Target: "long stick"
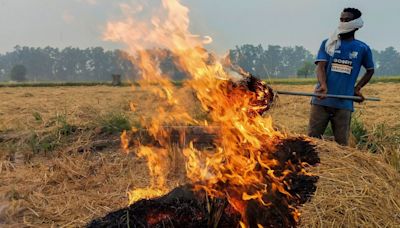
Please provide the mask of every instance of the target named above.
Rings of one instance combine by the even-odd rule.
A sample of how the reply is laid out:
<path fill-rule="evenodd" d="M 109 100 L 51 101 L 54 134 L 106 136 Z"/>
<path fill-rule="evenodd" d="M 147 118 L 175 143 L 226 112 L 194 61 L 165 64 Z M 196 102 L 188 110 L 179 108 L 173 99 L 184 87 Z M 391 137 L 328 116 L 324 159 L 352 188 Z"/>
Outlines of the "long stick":
<path fill-rule="evenodd" d="M 280 91 L 275 91 L 279 94 L 287 95 L 304 96 L 310 96 L 315 97 L 322 96 L 322 94 L 312 93 L 298 92 Z M 335 98 L 351 100 L 356 101 L 362 101 L 362 98 L 358 96 L 337 95 L 330 94 L 326 94 L 325 97 L 330 98 Z M 381 99 L 380 98 L 372 97 L 365 97 L 364 100 L 373 101 L 381 101 Z"/>

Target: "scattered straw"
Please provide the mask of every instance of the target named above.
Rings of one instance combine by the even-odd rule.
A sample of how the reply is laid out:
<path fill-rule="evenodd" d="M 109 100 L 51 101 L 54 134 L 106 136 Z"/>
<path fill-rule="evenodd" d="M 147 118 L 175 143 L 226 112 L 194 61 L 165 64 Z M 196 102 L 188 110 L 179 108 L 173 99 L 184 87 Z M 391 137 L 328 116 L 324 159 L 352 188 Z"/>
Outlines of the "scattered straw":
<path fill-rule="evenodd" d="M 127 192 L 131 190 L 149 186 L 150 182 L 149 176 L 145 161 L 123 153 L 115 147 L 113 152 L 60 155 L 49 158 L 34 159 L 30 164 L 21 164 L 12 169 L 3 171 L 0 180 L 0 224 L 14 226 L 52 227 L 72 227 L 83 226 L 93 219 L 104 215 L 119 208 L 127 206 L 128 201 Z M 320 153 L 321 163 L 318 167 L 312 168 L 319 176 L 318 188 L 311 202 L 305 204 L 301 211 L 302 227 L 394 227 L 400 224 L 400 176 L 391 166 L 387 164 L 378 156 L 346 147 L 341 147 L 331 142 L 316 140 L 317 148 Z M 177 186 L 179 181 L 170 179 L 169 187 Z"/>
<path fill-rule="evenodd" d="M 127 206 L 128 202 L 127 191 L 149 186 L 150 182 L 145 161 L 126 155 L 117 147 L 111 148 L 107 147 L 108 152 L 86 154 L 66 154 L 34 157 L 29 164 L 24 164 L 24 159 L 2 158 L 9 153 L 0 146 L 0 227 L 8 226 L 15 227 L 31 226 L 36 227 L 76 227 L 83 226 L 94 218 L 99 217 L 119 208 Z M 312 170 L 320 176 L 317 191 L 311 201 L 302 207 L 302 227 L 395 227 L 400 225 L 400 175 L 379 156 L 345 147 L 340 147 L 333 143 L 316 140 L 322 163 Z M 147 102 L 145 93 L 141 91 L 131 92 L 129 87 L 113 87 L 97 86 L 76 88 L 28 88 L 33 97 L 21 96 L 27 92 L 27 88 L 3 88 L 0 93 L 3 99 L 0 100 L 0 132 L 4 135 L 14 138 L 13 132 L 8 133 L 9 129 L 18 130 L 18 138 L 26 138 L 32 135 L 32 129 L 43 130 L 45 123 L 50 121 L 56 114 L 67 112 L 69 123 L 79 126 L 83 126 L 97 118 L 99 113 L 106 113 L 113 110 L 121 110 L 129 112 L 128 102 L 132 97 Z M 393 96 L 399 89 L 399 84 L 369 84 L 365 90 L 365 95 L 381 97 L 384 101 L 379 103 L 367 102 L 356 107 L 362 114 L 362 120 L 370 130 L 376 124 L 385 123 L 392 128 L 398 126 L 400 96 Z M 290 132 L 306 133 L 309 108 L 309 98 L 301 97 L 281 96 L 278 105 L 271 112 L 275 123 Z M 275 90 L 312 91 L 312 86 L 273 85 Z M 77 143 L 71 143 L 65 151 L 74 151 L 83 144 L 91 143 L 92 137 L 86 136 L 79 139 Z M 11 149 L 16 150 L 18 156 L 26 152 L 17 144 Z M 397 154 L 393 152 L 392 164 L 398 164 L 398 148 Z M 37 111 L 44 123 L 37 122 L 34 115 Z M 138 116 L 148 112 L 148 110 L 138 110 Z M 170 180 L 171 189 L 178 182 Z M 188 105 L 193 105 L 188 98 Z"/>
<path fill-rule="evenodd" d="M 55 226 L 60 227 L 73 227 L 82 226 L 94 218 L 101 216 L 115 209 L 127 206 L 128 202 L 127 191 L 149 185 L 148 172 L 144 161 L 125 154 L 116 147 L 116 152 L 111 152 L 99 154 L 78 154 L 62 155 L 52 158 L 33 159 L 32 163 L 19 166 L 12 170 L 4 170 L 0 178 L 0 225 L 47 227 Z M 178 185 L 169 183 L 173 186 Z"/>
<path fill-rule="evenodd" d="M 395 227 L 400 225 L 400 175 L 379 156 L 346 147 L 342 147 L 332 142 L 317 140 L 318 150 L 320 152 L 321 164 L 312 170 L 315 173 L 320 177 L 315 195 L 310 202 L 305 205 L 302 209 L 302 226 L 307 227 Z"/>

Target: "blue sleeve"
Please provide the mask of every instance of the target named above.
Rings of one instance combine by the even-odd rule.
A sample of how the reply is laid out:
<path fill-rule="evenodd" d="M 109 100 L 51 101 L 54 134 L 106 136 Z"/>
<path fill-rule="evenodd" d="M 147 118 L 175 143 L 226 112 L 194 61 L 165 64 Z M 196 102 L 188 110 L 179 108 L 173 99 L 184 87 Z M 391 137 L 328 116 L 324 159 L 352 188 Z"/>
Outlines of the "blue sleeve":
<path fill-rule="evenodd" d="M 362 61 L 362 65 L 367 69 L 374 69 L 374 65 L 372 53 L 371 49 L 367 46 L 367 49 L 363 57 Z"/>
<path fill-rule="evenodd" d="M 329 60 L 329 56 L 327 52 L 326 51 L 325 47 L 327 40 L 324 40 L 321 45 L 316 58 L 315 63 L 316 65 L 319 62 L 323 61 L 327 61 Z"/>

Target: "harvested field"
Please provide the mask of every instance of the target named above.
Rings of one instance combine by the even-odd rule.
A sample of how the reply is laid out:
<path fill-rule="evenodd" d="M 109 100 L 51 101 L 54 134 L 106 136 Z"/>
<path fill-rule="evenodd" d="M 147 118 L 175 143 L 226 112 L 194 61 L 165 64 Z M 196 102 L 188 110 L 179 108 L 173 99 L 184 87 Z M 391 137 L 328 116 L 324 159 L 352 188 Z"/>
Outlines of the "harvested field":
<path fill-rule="evenodd" d="M 44 162 L 43 158 L 33 161 L 28 165 L 21 164 L 10 166 L 7 170 L 3 169 L 0 188 L 2 209 L 0 219 L 2 223 L 17 227 L 25 225 L 47 227 L 54 226 L 83 226 L 95 218 L 103 216 L 110 212 L 127 206 L 128 199 L 126 194 L 128 190 L 149 186 L 149 176 L 145 161 L 132 156 L 125 155 L 115 147 L 112 150 L 98 154 L 79 154 L 61 155 Z M 323 226 L 344 227 L 366 226 L 381 227 L 393 227 L 400 224 L 400 200 L 398 196 L 400 192 L 400 175 L 382 160 L 379 156 L 361 152 L 353 149 L 341 147 L 331 142 L 316 140 L 321 159 L 321 165 L 311 170 L 319 176 L 315 197 L 300 210 L 302 214 L 302 226 L 307 227 L 319 227 Z M 172 188 L 186 180 L 172 176 L 168 185 Z"/>
<path fill-rule="evenodd" d="M 0 223 L 14 227 L 29 226 L 45 227 L 58 226 L 76 227 L 85 225 L 95 218 L 103 216 L 109 212 L 127 206 L 128 201 L 127 192 L 133 189 L 149 187 L 150 182 L 149 173 L 145 161 L 132 155 L 124 154 L 119 145 L 119 132 L 113 128 L 114 122 L 100 121 L 109 117 L 113 118 L 126 119 L 133 123 L 153 107 L 133 113 L 129 112 L 129 99 L 151 99 L 142 91 L 132 92 L 129 87 L 118 87 L 96 86 L 95 87 L 7 88 L 0 88 L 0 142 Z M 352 148 L 338 146 L 334 143 L 322 140 L 314 140 L 320 154 L 321 164 L 310 170 L 320 177 L 315 195 L 301 210 L 302 227 L 340 227 L 353 226 L 393 227 L 400 224 L 400 176 L 391 165 L 387 164 L 388 158 L 384 153 L 372 154 Z M 385 124 L 386 134 L 395 138 L 400 125 L 397 118 L 400 114 L 400 97 L 397 92 L 400 88 L 400 84 L 389 83 L 379 84 L 367 85 L 364 93 L 369 96 L 379 96 L 383 102 L 370 102 L 356 105 L 366 129 L 372 132 L 379 124 Z M 270 112 L 277 127 L 291 134 L 305 134 L 307 125 L 310 98 L 281 96 L 275 106 Z M 296 91 L 312 91 L 312 85 L 273 85 L 273 89 Z M 171 174 L 167 184 L 171 189 L 187 181 L 182 176 Z M 399 151 L 395 141 L 389 142 L 385 144 L 386 153 L 396 155 Z M 43 143 L 49 135 L 58 143 L 53 148 Z M 196 113 L 195 104 L 192 112 L 202 117 L 202 113 Z M 32 146 L 32 138 L 40 142 Z M 110 129 L 107 123 L 113 124 Z"/>
<path fill-rule="evenodd" d="M 0 102 L 0 130 L 11 129 L 28 129 L 34 119 L 32 113 L 37 112 L 48 118 L 57 113 L 67 112 L 70 120 L 77 123 L 91 120 L 95 115 L 112 111 L 121 112 L 129 112 L 129 101 L 143 94 L 144 93 L 139 91 L 133 92 L 127 87 L 92 86 L 88 87 L 31 87 L 1 88 L 0 94 L 3 99 Z M 366 96 L 377 96 L 381 98 L 382 102 L 367 102 L 356 105 L 356 109 L 361 113 L 361 118 L 368 127 L 384 123 L 391 127 L 398 127 L 400 124 L 397 118 L 400 114 L 400 109 L 397 108 L 400 103 L 400 96 L 396 95 L 400 88 L 400 84 L 394 83 L 375 83 L 367 86 L 363 91 Z M 271 112 L 276 124 L 290 132 L 300 133 L 305 133 L 308 119 L 309 109 L 309 97 L 285 96 L 281 95 L 275 107 Z M 271 86 L 276 90 L 300 91 L 309 92 L 313 90 L 313 86 L 309 85 L 284 85 L 279 84 Z"/>

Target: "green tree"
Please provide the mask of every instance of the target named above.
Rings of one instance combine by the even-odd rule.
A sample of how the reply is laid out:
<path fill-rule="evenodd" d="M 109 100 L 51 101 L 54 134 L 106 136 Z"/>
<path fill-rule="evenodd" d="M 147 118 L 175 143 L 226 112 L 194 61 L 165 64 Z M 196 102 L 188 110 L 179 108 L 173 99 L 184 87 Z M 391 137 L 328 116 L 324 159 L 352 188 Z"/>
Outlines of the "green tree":
<path fill-rule="evenodd" d="M 315 66 L 312 62 L 308 61 L 305 61 L 303 64 L 303 66 L 297 70 L 297 76 L 299 76 L 307 78 L 308 76 L 312 75 L 315 70 Z"/>
<path fill-rule="evenodd" d="M 264 64 L 265 62 L 263 59 L 264 50 L 261 45 L 256 46 L 248 44 L 247 44 L 240 46 L 236 46 L 236 49 L 230 51 L 229 53 L 231 61 L 234 65 L 238 65 L 239 66 L 244 70 L 250 73 L 258 76 L 262 76 L 267 75 L 267 72 L 265 71 L 266 67 Z"/>
<path fill-rule="evenodd" d="M 377 70 L 378 74 L 383 75 L 389 76 L 398 75 L 400 72 L 400 53 L 393 47 L 389 47 L 384 50 L 380 52 L 378 56 L 375 56 L 376 66 L 377 64 Z"/>
<path fill-rule="evenodd" d="M 26 81 L 26 76 L 27 70 L 25 66 L 20 64 L 16 65 L 11 69 L 10 75 L 10 79 L 14 81 L 20 82 L 22 81 Z"/>

